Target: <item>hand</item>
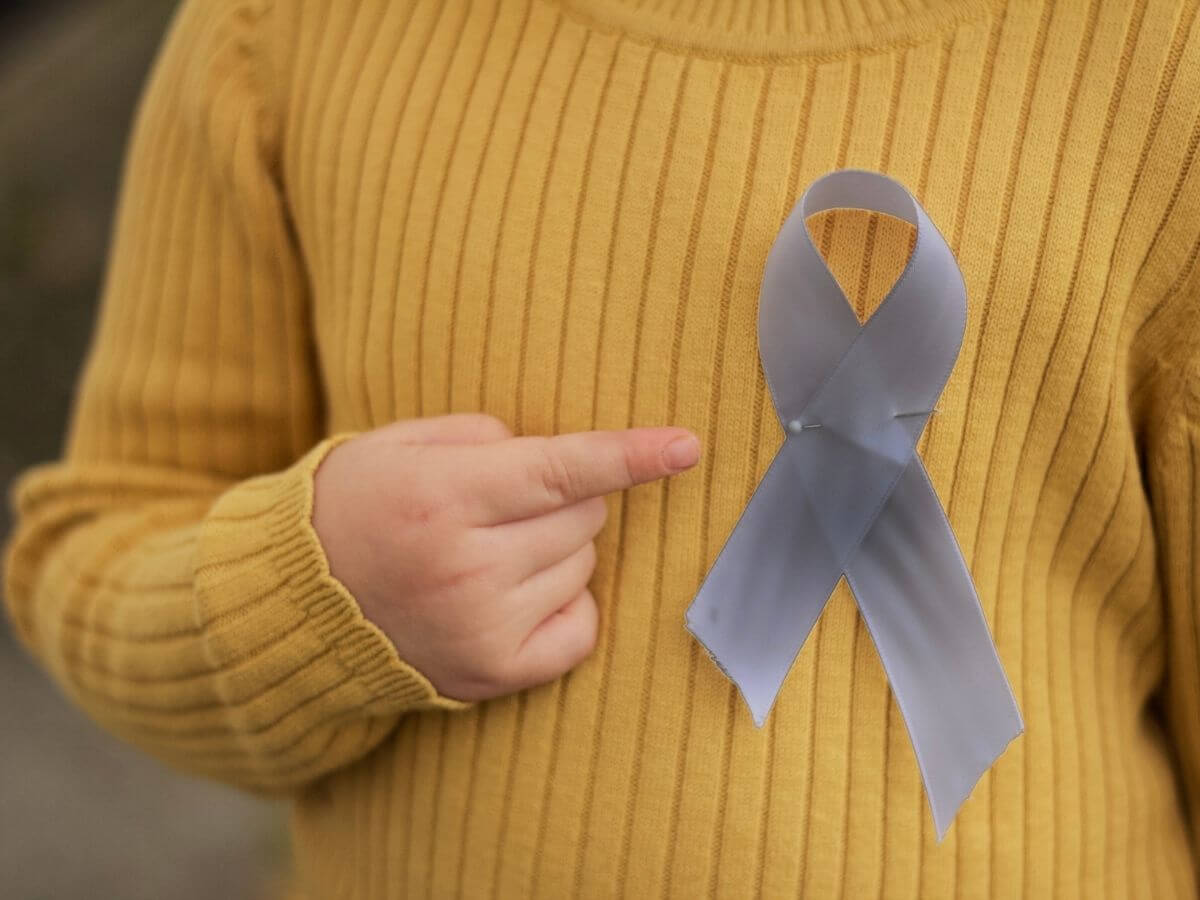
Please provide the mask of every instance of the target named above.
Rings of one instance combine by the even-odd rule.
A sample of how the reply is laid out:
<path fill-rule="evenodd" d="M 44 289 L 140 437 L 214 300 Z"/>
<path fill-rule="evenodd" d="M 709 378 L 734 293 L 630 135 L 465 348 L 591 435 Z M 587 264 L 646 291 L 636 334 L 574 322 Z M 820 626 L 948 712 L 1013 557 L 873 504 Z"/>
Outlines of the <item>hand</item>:
<path fill-rule="evenodd" d="M 602 495 L 683 471 L 696 463 L 700 446 L 690 430 L 667 426 L 515 437 L 502 420 L 486 414 L 462 413 L 430 418 L 402 420 L 352 438 L 332 449 L 316 471 L 313 522 L 333 573 L 357 600 L 364 614 L 392 640 L 401 658 L 421 671 L 443 695 L 470 702 L 511 693 L 558 678 L 593 652 L 597 637 L 598 611 L 587 585 L 597 560 L 593 539 L 606 522 L 607 505 Z M 671 465 L 663 449 L 683 436 L 683 457 Z"/>

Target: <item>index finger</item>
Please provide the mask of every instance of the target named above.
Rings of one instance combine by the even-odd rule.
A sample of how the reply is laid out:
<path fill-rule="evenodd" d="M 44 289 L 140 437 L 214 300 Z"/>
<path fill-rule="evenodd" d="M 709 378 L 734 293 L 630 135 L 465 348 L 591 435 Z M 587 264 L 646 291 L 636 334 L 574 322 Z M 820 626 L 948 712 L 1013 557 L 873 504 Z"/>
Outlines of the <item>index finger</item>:
<path fill-rule="evenodd" d="M 621 490 L 685 470 L 699 458 L 699 442 L 693 431 L 668 425 L 624 429 L 583 431 L 551 436 L 519 436 L 499 441 L 479 449 L 491 455 L 486 466 L 468 477 L 484 524 L 495 524 L 540 515 L 587 498 Z"/>

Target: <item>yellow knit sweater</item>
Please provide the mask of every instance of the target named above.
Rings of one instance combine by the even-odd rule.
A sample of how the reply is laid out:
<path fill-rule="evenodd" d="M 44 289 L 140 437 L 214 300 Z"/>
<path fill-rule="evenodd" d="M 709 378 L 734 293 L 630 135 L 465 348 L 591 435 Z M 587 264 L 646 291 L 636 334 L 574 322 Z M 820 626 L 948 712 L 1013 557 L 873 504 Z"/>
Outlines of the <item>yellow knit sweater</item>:
<path fill-rule="evenodd" d="M 1200 808 L 1200 266 L 1200 31 L 1195 0 L 673 0 L 184 0 L 157 59 L 131 133 L 96 335 L 61 460 L 29 471 L 13 492 L 19 519 L 6 561 L 6 602 L 18 633 L 69 695 L 105 727 L 176 767 L 249 788 L 291 793 L 298 883 L 309 897 L 1195 896 Z M 948 239 L 967 279 L 968 313 L 963 349 L 918 449 L 959 538 L 1027 727 L 978 785 L 942 844 L 937 844 L 908 735 L 850 591 L 841 581 L 761 731 L 730 683 L 683 626 L 683 614 L 783 438 L 761 372 L 755 333 L 759 282 L 770 243 L 798 195 L 815 176 L 844 165 L 883 170 L 907 184 Z M 398 419 L 472 410 L 494 413 L 521 435 L 674 423 L 702 437 L 703 461 L 688 473 L 612 496 L 592 581 L 602 626 L 594 655 L 555 683 L 471 705 L 440 695 L 366 619 L 329 569 L 309 520 L 313 472 L 332 440 Z M 885 216 L 837 210 L 809 223 L 861 317 L 885 294 L 909 252 L 911 228 Z"/>

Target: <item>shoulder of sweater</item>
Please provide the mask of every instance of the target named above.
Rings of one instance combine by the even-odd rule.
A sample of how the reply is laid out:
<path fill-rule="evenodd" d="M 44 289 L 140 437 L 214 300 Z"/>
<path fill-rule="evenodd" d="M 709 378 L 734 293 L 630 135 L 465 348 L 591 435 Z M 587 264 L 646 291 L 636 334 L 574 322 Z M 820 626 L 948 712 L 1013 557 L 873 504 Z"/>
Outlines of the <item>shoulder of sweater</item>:
<path fill-rule="evenodd" d="M 1173 27 L 1154 29 L 1161 37 L 1158 44 L 1144 48 L 1151 67 L 1155 70 L 1149 85 L 1128 84 L 1129 104 L 1143 104 L 1146 127 L 1140 155 L 1121 162 L 1133 174 L 1130 197 L 1125 201 L 1125 229 L 1134 244 L 1141 247 L 1133 288 L 1135 307 L 1131 309 L 1135 352 L 1159 358 L 1170 368 L 1183 368 L 1167 356 L 1181 363 L 1197 355 L 1192 348 L 1200 321 L 1200 167 L 1196 164 L 1200 145 L 1200 19 L 1194 3 L 1179 3 L 1174 11 Z"/>
<path fill-rule="evenodd" d="M 248 117 L 254 122 L 253 134 L 265 162 L 276 154 L 281 116 L 268 21 L 273 15 L 275 0 L 182 0 L 175 10 L 158 49 L 140 104 L 153 109 L 152 120 L 170 116 L 174 128 L 189 141 L 189 145 L 206 157 L 209 170 L 228 180 L 237 177 L 227 164 Z"/>

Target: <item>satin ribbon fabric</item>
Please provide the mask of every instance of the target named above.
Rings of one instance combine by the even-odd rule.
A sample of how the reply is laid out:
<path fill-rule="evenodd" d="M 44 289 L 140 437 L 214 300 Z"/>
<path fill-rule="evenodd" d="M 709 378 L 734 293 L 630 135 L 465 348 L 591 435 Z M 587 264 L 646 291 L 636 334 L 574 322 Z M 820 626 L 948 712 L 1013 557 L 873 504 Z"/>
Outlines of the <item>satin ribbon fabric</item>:
<path fill-rule="evenodd" d="M 758 727 L 763 725 L 787 673 L 841 576 L 845 575 L 880 656 L 914 747 L 939 841 L 978 780 L 1024 726 L 954 534 L 915 447 L 956 360 L 965 328 L 967 290 L 952 252 L 921 206 L 901 184 L 879 173 L 848 168 L 825 174 L 809 186 L 783 225 L 768 256 L 760 291 L 758 333 L 761 362 L 785 439 L 686 612 L 686 626 L 740 691 Z M 878 211 L 911 223 L 916 229 L 916 245 L 898 281 L 867 322 L 861 324 L 811 240 L 804 221 L 814 213 L 840 207 Z"/>

